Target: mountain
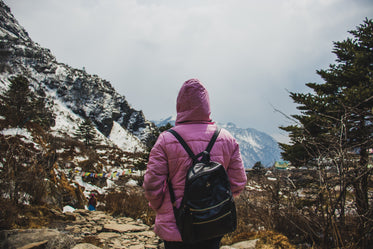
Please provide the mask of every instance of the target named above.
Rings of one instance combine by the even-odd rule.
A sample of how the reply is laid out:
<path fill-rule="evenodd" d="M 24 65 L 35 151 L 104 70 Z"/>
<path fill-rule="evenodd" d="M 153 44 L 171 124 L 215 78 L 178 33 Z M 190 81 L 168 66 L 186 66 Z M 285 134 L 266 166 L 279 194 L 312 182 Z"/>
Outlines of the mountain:
<path fill-rule="evenodd" d="M 230 132 L 237 141 L 240 146 L 240 152 L 246 168 L 251 168 L 256 162 L 260 161 L 264 166 L 269 167 L 273 166 L 273 164 L 281 158 L 280 152 L 281 152 L 277 142 L 269 135 L 263 132 L 257 130 L 253 128 L 247 128 L 245 129 L 237 127 L 234 123 L 228 123 L 226 124 L 218 124 L 219 126 L 224 128 Z"/>
<path fill-rule="evenodd" d="M 157 127 L 151 122 L 147 120 L 141 111 L 132 108 L 124 96 L 118 93 L 107 80 L 57 61 L 50 50 L 42 47 L 31 39 L 25 29 L 20 25 L 4 2 L 0 0 L 0 169 L 0 206 L 4 207 L 0 213 L 0 228 L 14 226 L 19 216 L 23 223 L 27 218 L 23 219 L 25 206 L 52 206 L 62 209 L 66 204 L 75 208 L 84 208 L 87 198 L 92 191 L 99 194 L 103 200 L 110 191 L 116 191 L 127 184 L 141 188 L 141 178 L 135 170 L 142 170 L 147 161 L 146 152 L 156 137 Z M 88 144 L 79 134 L 84 123 L 89 124 L 90 136 L 94 136 L 94 143 Z M 27 95 L 22 95 L 22 90 L 14 88 L 15 79 L 26 82 Z M 36 103 L 46 103 L 48 116 L 38 116 L 41 109 L 35 109 Z M 24 102 L 18 116 L 11 112 L 16 106 L 18 99 Z M 48 122 L 48 127 L 43 126 L 44 117 L 52 117 L 53 122 Z M 16 117 L 22 117 L 22 123 L 15 123 Z M 13 95 L 9 95 L 11 88 Z M 32 120 L 30 116 L 38 118 Z"/>
<path fill-rule="evenodd" d="M 175 125 L 176 117 L 177 116 L 170 116 L 164 119 L 158 120 L 152 120 L 153 123 L 158 127 L 164 126 L 168 124 L 169 123 L 173 126 Z"/>
<path fill-rule="evenodd" d="M 265 133 L 252 128 L 248 128 L 244 129 L 238 127 L 234 124 L 230 122 L 226 124 L 221 123 L 217 123 L 220 127 L 224 128 L 230 132 L 237 141 L 240 146 L 240 150 L 242 158 L 244 162 L 245 168 L 251 168 L 255 163 L 259 161 L 265 166 L 269 167 L 273 165 L 276 161 L 280 160 L 280 149 L 276 141 L 272 137 Z M 176 118 L 172 116 L 158 121 L 153 121 L 153 123 L 159 127 L 164 126 L 169 123 L 174 126 Z"/>
<path fill-rule="evenodd" d="M 56 123 L 52 130 L 61 135 L 72 135 L 80 122 L 85 119 L 90 119 L 97 129 L 98 135 L 106 143 L 114 144 L 126 151 L 132 151 L 136 148 L 141 151 L 154 139 L 153 131 L 157 128 L 143 116 L 142 112 L 132 108 L 123 96 L 116 91 L 109 82 L 96 75 L 91 75 L 80 69 L 76 69 L 57 61 L 49 49 L 43 48 L 32 40 L 26 31 L 17 21 L 11 13 L 9 8 L 0 0 L 0 92 L 6 90 L 9 84 L 9 78 L 18 75 L 23 75 L 29 80 L 31 89 L 40 96 L 45 96 L 53 105 L 53 109 L 56 116 Z"/>

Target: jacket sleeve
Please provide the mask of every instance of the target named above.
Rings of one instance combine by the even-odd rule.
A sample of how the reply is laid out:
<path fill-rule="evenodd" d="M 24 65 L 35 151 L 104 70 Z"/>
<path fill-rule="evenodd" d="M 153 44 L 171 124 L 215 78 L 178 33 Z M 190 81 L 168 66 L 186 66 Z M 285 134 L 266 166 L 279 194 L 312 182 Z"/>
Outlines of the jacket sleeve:
<path fill-rule="evenodd" d="M 156 143 L 150 152 L 149 159 L 146 172 L 144 176 L 144 180 L 143 187 L 145 191 L 145 195 L 148 201 L 151 208 L 155 210 L 159 209 L 163 201 L 166 189 L 168 173 L 168 166 L 167 157 L 163 147 L 164 143 L 164 139 L 162 133 L 158 139 Z"/>
<path fill-rule="evenodd" d="M 245 171 L 238 144 L 235 141 L 235 145 L 233 153 L 228 167 L 227 168 L 227 172 L 230 180 L 231 188 L 233 195 L 234 196 L 238 196 L 242 191 L 245 187 L 247 180 L 246 174 Z"/>

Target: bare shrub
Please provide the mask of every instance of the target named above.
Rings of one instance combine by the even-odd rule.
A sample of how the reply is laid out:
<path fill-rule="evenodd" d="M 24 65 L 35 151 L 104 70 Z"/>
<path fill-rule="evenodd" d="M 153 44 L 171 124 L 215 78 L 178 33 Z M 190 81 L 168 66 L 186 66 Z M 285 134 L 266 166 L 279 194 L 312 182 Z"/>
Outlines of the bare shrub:
<path fill-rule="evenodd" d="M 155 212 L 149 207 L 148 202 L 145 197 L 145 195 L 142 189 L 138 187 L 134 187 L 126 189 L 129 191 L 115 192 L 111 192 L 106 195 L 104 199 L 106 211 L 110 212 L 114 215 L 122 215 L 136 219 L 141 219 L 145 224 L 149 225 L 153 225 L 155 220 Z"/>
<path fill-rule="evenodd" d="M 2 198 L 0 198 L 0 207 L 1 205 L 0 212 L 0 230 L 7 230 L 13 228 L 13 227 L 15 223 L 18 210 L 17 206 L 14 205 L 14 202 L 8 199 Z"/>

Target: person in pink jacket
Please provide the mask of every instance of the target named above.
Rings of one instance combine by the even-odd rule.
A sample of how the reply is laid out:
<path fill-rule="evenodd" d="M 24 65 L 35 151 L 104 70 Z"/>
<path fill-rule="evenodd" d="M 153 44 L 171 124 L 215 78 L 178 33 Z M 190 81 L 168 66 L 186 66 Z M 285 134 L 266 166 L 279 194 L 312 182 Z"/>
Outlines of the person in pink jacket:
<path fill-rule="evenodd" d="M 145 191 L 145 195 L 151 208 L 155 210 L 156 214 L 155 226 L 154 231 L 160 238 L 164 240 L 165 249 L 182 248 L 200 248 L 207 249 L 219 248 L 221 237 L 191 245 L 182 243 L 182 239 L 177 227 L 174 215 L 167 183 L 168 177 L 170 178 L 176 198 L 176 204 L 179 208 L 183 196 L 186 173 L 192 162 L 190 158 L 176 138 L 170 132 L 162 132 L 150 153 L 147 169 L 145 174 L 143 187 Z M 213 134 L 216 129 L 216 124 L 210 119 L 210 104 L 208 92 L 198 79 L 190 79 L 183 84 L 179 92 L 177 99 L 177 116 L 174 130 L 180 134 L 192 150 L 195 155 L 204 151 Z M 245 186 L 247 180 L 238 145 L 236 141 L 230 133 L 226 129 L 222 129 L 211 151 L 211 160 L 221 163 L 225 168 L 230 179 L 231 189 L 234 196 L 238 196 Z"/>

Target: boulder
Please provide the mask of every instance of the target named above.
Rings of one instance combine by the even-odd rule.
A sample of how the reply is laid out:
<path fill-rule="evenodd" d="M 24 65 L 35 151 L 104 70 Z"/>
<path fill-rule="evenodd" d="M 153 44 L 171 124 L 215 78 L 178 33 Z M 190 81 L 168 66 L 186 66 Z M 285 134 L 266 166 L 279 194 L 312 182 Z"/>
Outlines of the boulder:
<path fill-rule="evenodd" d="M 0 248 L 20 248 L 24 249 L 31 248 L 47 248 L 45 247 L 54 248 L 61 248 L 67 245 L 71 245 L 75 243 L 72 236 L 67 235 L 55 229 L 19 229 L 15 230 L 8 230 L 0 231 L 0 240 L 2 241 L 0 244 Z"/>

